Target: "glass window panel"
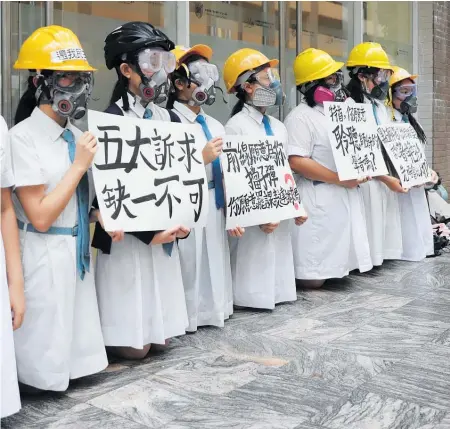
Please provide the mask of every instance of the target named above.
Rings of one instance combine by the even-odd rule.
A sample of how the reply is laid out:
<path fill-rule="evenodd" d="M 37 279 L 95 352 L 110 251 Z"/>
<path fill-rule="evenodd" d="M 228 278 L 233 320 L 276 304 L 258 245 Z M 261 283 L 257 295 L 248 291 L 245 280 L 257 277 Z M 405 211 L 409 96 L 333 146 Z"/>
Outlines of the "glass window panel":
<path fill-rule="evenodd" d="M 220 86 L 224 88 L 222 77 L 223 65 L 230 54 L 241 48 L 252 48 L 260 51 L 270 58 L 279 58 L 279 35 L 278 2 L 262 1 L 230 2 L 212 1 L 208 2 L 189 2 L 190 24 L 190 44 L 208 44 L 214 51 L 213 61 L 218 67 L 221 75 Z M 225 104 L 219 95 L 215 103 L 207 108 L 209 113 L 224 124 L 228 120 L 232 107 L 237 102 L 234 96 L 229 96 L 229 103 Z M 273 108 L 269 113 L 279 116 L 279 108 Z"/>
<path fill-rule="evenodd" d="M 413 62 L 412 31 L 412 2 L 391 2 L 364 2 L 363 6 L 364 16 L 364 41 L 368 41 L 379 42 L 387 52 L 392 63 L 407 69 L 412 72 Z"/>
<path fill-rule="evenodd" d="M 301 44 L 302 50 L 312 47 L 326 51 L 336 60 L 345 61 L 347 57 L 351 43 L 349 35 L 349 10 L 353 5 L 349 2 L 325 1 L 316 2 L 306 1 L 301 2 L 302 12 L 302 35 Z"/>

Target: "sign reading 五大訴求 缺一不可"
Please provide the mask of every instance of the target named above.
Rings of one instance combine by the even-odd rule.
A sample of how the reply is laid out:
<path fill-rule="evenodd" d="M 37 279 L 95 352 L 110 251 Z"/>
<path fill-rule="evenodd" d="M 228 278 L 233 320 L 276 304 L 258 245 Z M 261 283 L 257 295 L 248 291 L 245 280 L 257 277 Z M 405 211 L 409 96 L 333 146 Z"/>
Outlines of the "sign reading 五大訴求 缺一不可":
<path fill-rule="evenodd" d="M 395 169 L 403 187 L 406 188 L 423 185 L 431 180 L 431 171 L 426 159 L 423 143 L 418 139 L 417 134 L 413 127 L 407 123 L 391 123 L 393 124 L 382 125 L 378 126 L 378 134 L 383 145 Z"/>
<path fill-rule="evenodd" d="M 89 129 L 97 138 L 99 146 L 92 167 L 97 198 L 106 231 L 122 230 L 127 232 L 163 230 L 181 224 L 187 227 L 204 226 L 207 218 L 208 204 L 208 187 L 202 153 L 206 140 L 200 127 L 193 125 L 124 117 L 93 111 L 88 111 Z"/>
<path fill-rule="evenodd" d="M 389 174 L 383 158 L 381 143 L 378 137 L 377 126 L 373 112 L 372 104 L 358 104 L 350 100 L 346 102 L 324 102 L 324 112 L 328 122 L 328 131 L 338 175 L 341 181 L 356 179 L 368 176 L 372 177 Z"/>
<path fill-rule="evenodd" d="M 226 203 L 226 228 L 231 229 L 238 226 L 242 227 L 258 225 L 274 222 L 306 215 L 300 202 L 300 197 L 289 165 L 284 147 L 284 143 L 275 137 L 269 137 L 260 138 L 249 136 L 225 136 L 221 161 L 225 183 Z"/>

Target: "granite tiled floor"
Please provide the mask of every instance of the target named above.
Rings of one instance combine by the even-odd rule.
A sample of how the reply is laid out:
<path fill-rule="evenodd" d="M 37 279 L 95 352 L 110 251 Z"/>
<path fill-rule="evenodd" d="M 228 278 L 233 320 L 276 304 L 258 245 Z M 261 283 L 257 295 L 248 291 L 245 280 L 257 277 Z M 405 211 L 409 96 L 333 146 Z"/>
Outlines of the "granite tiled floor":
<path fill-rule="evenodd" d="M 190 428 L 265 429 L 450 429 L 450 254 L 418 263 L 391 262 L 365 275 L 352 275 L 347 279 L 330 282 L 324 289 L 316 291 L 298 291 L 298 302 L 278 306 L 274 312 L 238 310 L 224 329 L 202 328 L 197 333 L 174 339 L 166 351 L 152 354 L 142 362 L 114 361 L 105 372 L 73 382 L 65 394 L 48 394 L 41 397 L 24 397 L 22 412 L 2 421 L 2 428 L 137 429 L 141 428 L 186 429 Z"/>

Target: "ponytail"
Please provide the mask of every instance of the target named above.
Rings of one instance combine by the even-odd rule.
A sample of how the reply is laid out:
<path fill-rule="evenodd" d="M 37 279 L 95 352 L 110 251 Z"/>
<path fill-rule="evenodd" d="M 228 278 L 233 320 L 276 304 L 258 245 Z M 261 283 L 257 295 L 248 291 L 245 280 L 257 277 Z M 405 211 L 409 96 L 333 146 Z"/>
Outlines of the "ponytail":
<path fill-rule="evenodd" d="M 128 81 L 126 77 L 122 75 L 119 69 L 117 69 L 118 79 L 114 87 L 110 100 L 109 105 L 116 103 L 121 98 L 123 102 L 123 110 L 128 112 L 129 108 L 129 102 L 127 92 L 128 85 Z"/>
<path fill-rule="evenodd" d="M 14 120 L 14 124 L 16 125 L 31 116 L 31 114 L 35 108 L 38 104 L 36 98 L 36 93 L 37 89 L 34 83 L 34 76 L 29 76 L 27 81 L 28 85 L 27 89 L 20 99 L 15 115 Z"/>
<path fill-rule="evenodd" d="M 244 90 L 240 87 L 237 91 L 236 96 L 238 99 L 238 101 L 234 106 L 231 113 L 230 117 L 232 117 L 238 113 L 242 110 L 245 104 L 246 94 Z"/>
<path fill-rule="evenodd" d="M 423 129 L 411 113 L 408 113 L 407 117 L 408 117 L 409 122 L 416 132 L 418 138 L 424 145 L 427 142 L 426 135 Z"/>

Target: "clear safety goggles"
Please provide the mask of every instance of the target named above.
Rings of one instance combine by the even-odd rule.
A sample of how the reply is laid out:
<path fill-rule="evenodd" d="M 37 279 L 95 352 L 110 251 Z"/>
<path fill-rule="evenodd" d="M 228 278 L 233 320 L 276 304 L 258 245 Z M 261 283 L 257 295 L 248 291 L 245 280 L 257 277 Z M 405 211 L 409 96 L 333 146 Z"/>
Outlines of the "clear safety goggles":
<path fill-rule="evenodd" d="M 175 69 L 176 63 L 176 59 L 173 53 L 161 50 L 153 49 L 149 48 L 145 49 L 138 54 L 138 64 L 140 69 L 145 76 L 150 76 L 156 73 L 162 69 L 164 69 L 166 73 L 172 73 Z"/>
<path fill-rule="evenodd" d="M 278 69 L 274 68 L 267 68 L 253 75 L 253 79 L 257 81 L 260 85 L 266 87 L 270 87 L 271 84 L 275 82 L 280 82 L 280 75 Z"/>
<path fill-rule="evenodd" d="M 90 72 L 54 72 L 52 78 L 53 76 L 53 85 L 59 89 L 63 90 L 65 92 L 69 92 L 76 93 L 85 88 L 87 84 L 91 84 L 94 75 Z"/>
<path fill-rule="evenodd" d="M 392 70 L 383 69 L 379 69 L 378 72 L 370 75 L 373 81 L 376 85 L 378 85 L 382 83 L 388 82 L 392 74 Z"/>
<path fill-rule="evenodd" d="M 325 83 L 331 88 L 333 89 L 337 89 L 341 87 L 344 81 L 344 76 L 342 71 L 339 71 L 329 76 L 324 79 Z"/>
<path fill-rule="evenodd" d="M 211 79 L 213 82 L 217 82 L 219 79 L 219 72 L 217 66 L 213 64 L 207 63 L 209 62 L 202 60 L 201 60 L 190 63 L 188 66 L 190 77 L 193 80 L 201 84 L 206 83 Z"/>
<path fill-rule="evenodd" d="M 410 96 L 416 96 L 417 92 L 417 88 L 416 84 L 404 84 L 395 88 L 394 93 L 395 97 L 399 99 L 399 100 L 403 100 Z"/>

